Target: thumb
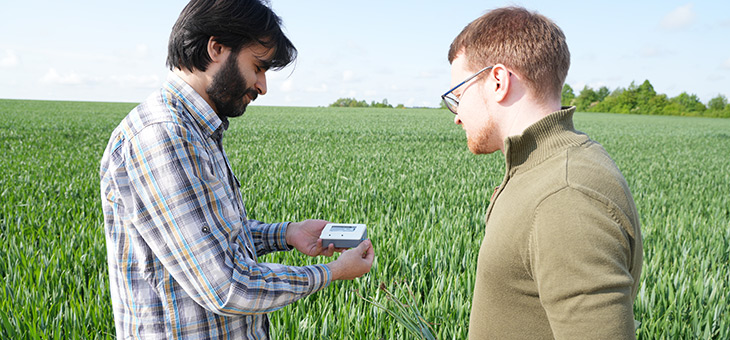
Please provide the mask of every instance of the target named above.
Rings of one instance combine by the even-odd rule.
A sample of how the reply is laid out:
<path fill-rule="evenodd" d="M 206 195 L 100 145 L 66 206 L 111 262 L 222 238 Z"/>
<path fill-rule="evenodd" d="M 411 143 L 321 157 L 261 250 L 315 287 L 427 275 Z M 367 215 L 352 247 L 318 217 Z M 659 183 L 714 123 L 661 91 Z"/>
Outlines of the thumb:
<path fill-rule="evenodd" d="M 356 249 L 359 255 L 360 253 L 364 259 L 367 255 L 368 250 L 372 247 L 372 242 L 368 239 L 366 239 L 359 244 Z"/>

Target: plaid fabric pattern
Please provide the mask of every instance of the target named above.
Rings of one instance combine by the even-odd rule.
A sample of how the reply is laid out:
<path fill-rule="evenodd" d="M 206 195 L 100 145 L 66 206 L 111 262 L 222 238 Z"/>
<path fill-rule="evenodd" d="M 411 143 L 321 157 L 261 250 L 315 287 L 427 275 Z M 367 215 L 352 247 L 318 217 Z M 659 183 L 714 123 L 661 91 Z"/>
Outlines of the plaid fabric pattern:
<path fill-rule="evenodd" d="M 269 323 L 266 314 L 328 286 L 332 277 L 325 265 L 296 267 L 258 262 L 258 256 L 271 252 L 289 250 L 284 237 L 288 223 L 269 224 L 247 219 L 238 179 L 234 176 L 222 145 L 222 138 L 227 125 L 191 87 L 171 72 L 162 89 L 131 111 L 113 132 L 101 162 L 101 194 L 104 217 L 111 292 L 117 337 L 121 339 L 267 339 Z"/>

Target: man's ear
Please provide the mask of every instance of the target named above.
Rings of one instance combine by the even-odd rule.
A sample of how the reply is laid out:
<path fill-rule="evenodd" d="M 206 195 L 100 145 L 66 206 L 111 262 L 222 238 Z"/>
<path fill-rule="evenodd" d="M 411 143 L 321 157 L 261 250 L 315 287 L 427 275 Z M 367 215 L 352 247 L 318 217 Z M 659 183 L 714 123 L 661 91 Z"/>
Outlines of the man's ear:
<path fill-rule="evenodd" d="M 207 46 L 207 51 L 212 62 L 216 63 L 225 61 L 227 55 L 226 51 L 231 50 L 218 42 L 215 37 L 211 36 L 209 39 Z"/>
<path fill-rule="evenodd" d="M 494 92 L 494 97 L 497 102 L 503 101 L 508 95 L 511 88 L 511 73 L 504 65 L 500 64 L 496 64 L 490 71 L 489 75 L 494 82 L 494 86 L 490 89 Z"/>

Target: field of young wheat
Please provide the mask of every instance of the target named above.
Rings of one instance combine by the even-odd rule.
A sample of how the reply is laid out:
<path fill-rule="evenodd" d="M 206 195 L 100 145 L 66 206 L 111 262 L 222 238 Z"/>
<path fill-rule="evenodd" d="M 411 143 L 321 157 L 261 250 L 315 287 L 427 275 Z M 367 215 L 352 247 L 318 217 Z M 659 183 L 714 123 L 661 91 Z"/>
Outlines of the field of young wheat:
<path fill-rule="evenodd" d="M 223 143 L 242 185 L 243 196 L 251 218 L 271 222 L 320 218 L 338 222 L 367 223 L 377 257 L 371 273 L 351 282 L 336 282 L 322 291 L 271 314 L 273 339 L 405 339 L 413 336 L 389 314 L 363 298 L 388 304 L 383 288 L 409 300 L 432 325 L 434 335 L 441 340 L 466 338 L 478 250 L 484 233 L 484 217 L 490 195 L 504 175 L 502 155 L 474 156 L 468 151 L 463 131 L 452 123 L 453 115 L 442 109 L 390 109 L 251 107 L 243 117 L 233 120 Z M 99 189 L 98 164 L 112 130 L 134 105 L 126 104 L 0 100 L 0 338 L 86 339 L 114 337 Z M 640 214 L 644 239 L 644 263 L 641 286 L 635 305 L 635 318 L 641 322 L 638 338 L 730 338 L 730 119 L 642 116 L 590 113 L 577 113 L 574 125 L 604 145 L 627 178 Z M 329 258 L 311 258 L 293 252 L 268 255 L 260 260 L 295 265 L 328 262 Z"/>

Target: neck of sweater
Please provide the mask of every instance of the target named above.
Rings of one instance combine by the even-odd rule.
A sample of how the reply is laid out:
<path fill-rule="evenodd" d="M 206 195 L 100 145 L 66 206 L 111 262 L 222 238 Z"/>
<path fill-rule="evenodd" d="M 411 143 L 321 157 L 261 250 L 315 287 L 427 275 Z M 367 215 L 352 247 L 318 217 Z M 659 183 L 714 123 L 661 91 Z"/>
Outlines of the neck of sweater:
<path fill-rule="evenodd" d="M 508 173 L 513 172 L 520 168 L 530 168 L 540 163 L 551 156 L 556 152 L 564 149 L 566 145 L 578 145 L 588 140 L 586 135 L 575 130 L 572 119 L 575 111 L 575 107 L 563 107 L 561 110 L 554 112 L 538 121 L 526 128 L 521 135 L 508 136 L 505 140 L 505 158 Z"/>

